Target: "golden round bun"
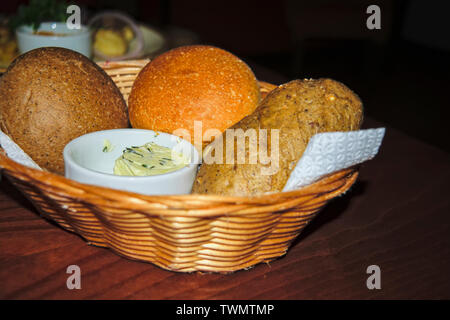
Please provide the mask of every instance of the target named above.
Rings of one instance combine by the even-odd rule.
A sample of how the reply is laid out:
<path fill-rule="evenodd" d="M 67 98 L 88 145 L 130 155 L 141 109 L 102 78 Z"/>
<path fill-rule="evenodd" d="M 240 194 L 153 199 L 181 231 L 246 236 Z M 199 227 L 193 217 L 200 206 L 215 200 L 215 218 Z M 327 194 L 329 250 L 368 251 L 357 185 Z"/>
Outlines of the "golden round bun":
<path fill-rule="evenodd" d="M 100 67 L 84 56 L 68 49 L 47 47 L 33 50 L 18 57 L 10 66 L 7 71 L 0 79 L 0 129 L 7 134 L 41 167 L 55 173 L 64 174 L 63 149 L 68 142 L 77 137 L 90 132 L 102 130 L 128 127 L 128 119 L 125 102 L 119 90 L 111 79 Z"/>
<path fill-rule="evenodd" d="M 196 45 L 176 48 L 159 56 L 146 65 L 136 78 L 129 97 L 129 116 L 132 127 L 147 129 L 177 134 L 176 129 L 186 129 L 194 143 L 194 121 L 201 121 L 203 135 L 207 129 L 218 129 L 221 133 L 255 110 L 260 100 L 259 85 L 252 71 L 244 62 L 234 55 L 224 50 L 212 46 Z"/>

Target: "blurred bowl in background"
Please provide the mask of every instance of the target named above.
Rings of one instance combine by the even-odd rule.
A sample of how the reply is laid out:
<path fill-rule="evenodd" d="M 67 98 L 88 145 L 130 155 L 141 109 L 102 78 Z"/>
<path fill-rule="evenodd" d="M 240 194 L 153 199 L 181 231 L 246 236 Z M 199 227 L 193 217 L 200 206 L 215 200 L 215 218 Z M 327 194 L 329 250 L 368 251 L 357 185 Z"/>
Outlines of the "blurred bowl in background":
<path fill-rule="evenodd" d="M 136 59 L 142 55 L 144 44 L 144 39 L 141 30 L 133 18 L 122 12 L 118 11 L 104 11 L 91 18 L 88 24 L 93 33 L 93 45 L 94 59 L 109 61 L 118 61 L 123 60 Z"/>
<path fill-rule="evenodd" d="M 134 59 L 152 58 L 159 54 L 167 49 L 167 40 L 165 35 L 160 31 L 153 27 L 134 20 L 131 16 L 119 11 L 103 11 L 91 18 L 88 23 L 93 35 L 93 61 L 120 61 Z"/>
<path fill-rule="evenodd" d="M 17 44 L 19 49 L 20 54 L 41 47 L 62 47 L 76 51 L 90 58 L 91 58 L 92 51 L 91 30 L 87 27 L 82 25 L 80 29 L 69 29 L 65 22 L 47 22 L 42 24 L 35 32 L 31 26 L 21 26 L 16 31 Z"/>

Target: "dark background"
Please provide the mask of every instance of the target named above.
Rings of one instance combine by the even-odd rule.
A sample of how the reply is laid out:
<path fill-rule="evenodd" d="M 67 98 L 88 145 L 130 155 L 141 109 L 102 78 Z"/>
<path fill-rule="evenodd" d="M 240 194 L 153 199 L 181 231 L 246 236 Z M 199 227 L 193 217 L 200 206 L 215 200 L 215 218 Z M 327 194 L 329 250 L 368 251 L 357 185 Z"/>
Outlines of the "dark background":
<path fill-rule="evenodd" d="M 343 82 L 356 92 L 363 100 L 366 115 L 381 121 L 440 148 L 450 151 L 448 120 L 446 116 L 450 94 L 449 60 L 450 56 L 450 29 L 448 19 L 450 15 L 450 1 L 387 1 L 343 0 L 296 1 L 292 0 L 276 1 L 245 1 L 241 0 L 213 1 L 208 0 L 192 1 L 142 1 L 138 0 L 102 1 L 85 0 L 69 2 L 80 5 L 85 19 L 99 11 L 107 9 L 122 10 L 141 22 L 157 28 L 173 39 L 172 47 L 192 43 L 212 44 L 228 50 L 237 55 L 253 67 L 258 78 L 262 78 L 259 72 L 265 68 L 273 71 L 272 79 L 265 79 L 279 84 L 291 79 L 329 77 Z M 377 4 L 381 9 L 381 30 L 370 30 L 366 28 L 367 6 Z M 2 4 L 1 13 L 9 15 L 15 12 L 19 4 L 28 1 L 11 1 Z"/>

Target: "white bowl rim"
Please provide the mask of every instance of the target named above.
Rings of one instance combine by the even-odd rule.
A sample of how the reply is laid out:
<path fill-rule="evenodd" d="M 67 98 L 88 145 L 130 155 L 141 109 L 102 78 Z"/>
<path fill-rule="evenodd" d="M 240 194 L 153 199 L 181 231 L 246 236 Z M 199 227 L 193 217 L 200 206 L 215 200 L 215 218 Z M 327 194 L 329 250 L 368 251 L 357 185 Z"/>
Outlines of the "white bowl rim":
<path fill-rule="evenodd" d="M 26 30 L 31 29 L 32 29 L 32 25 L 27 25 L 23 24 L 25 25 L 21 25 L 15 30 L 17 35 L 18 34 L 22 36 L 38 36 L 44 38 L 61 38 L 61 36 L 55 35 L 37 35 L 33 33 L 31 33 Z M 75 31 L 77 31 L 78 32 L 74 32 L 65 34 L 64 38 L 69 37 L 85 36 L 85 35 L 90 33 L 93 31 L 86 25 L 81 25 L 81 29 Z M 45 21 L 47 22 L 42 22 L 41 25 L 53 24 L 64 25 L 67 23 L 63 22 Z"/>
<path fill-rule="evenodd" d="M 177 136 L 167 133 L 163 132 L 144 129 L 130 128 L 122 128 L 120 129 L 113 129 L 96 131 L 88 133 L 74 139 L 67 143 L 63 150 L 63 159 L 69 161 L 71 165 L 85 173 L 93 174 L 97 174 L 101 176 L 106 176 L 112 179 L 123 180 L 142 180 L 146 179 L 151 180 L 158 180 L 165 177 L 170 176 L 180 175 L 187 171 L 192 170 L 192 166 L 198 166 L 199 162 L 199 155 L 197 149 L 188 141 Z M 78 141 L 84 139 L 88 136 L 93 136 L 100 135 L 106 132 L 110 132 L 112 131 L 118 132 L 123 131 L 130 131 L 150 133 L 169 136 L 174 137 L 187 143 L 194 152 L 193 157 L 188 165 L 180 169 L 166 173 L 148 176 L 136 176 L 116 175 L 112 173 L 107 173 L 94 170 L 90 169 L 79 164 L 73 159 L 69 153 L 70 146 L 74 144 Z"/>

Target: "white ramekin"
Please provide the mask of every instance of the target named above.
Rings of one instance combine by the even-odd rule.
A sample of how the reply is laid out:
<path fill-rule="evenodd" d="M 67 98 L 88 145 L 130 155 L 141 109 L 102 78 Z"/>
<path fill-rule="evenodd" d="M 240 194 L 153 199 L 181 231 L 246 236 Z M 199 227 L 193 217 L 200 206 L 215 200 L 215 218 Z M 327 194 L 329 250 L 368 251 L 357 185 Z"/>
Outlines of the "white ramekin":
<path fill-rule="evenodd" d="M 89 133 L 73 140 L 66 145 L 63 152 L 65 167 L 65 177 L 79 182 L 149 195 L 186 194 L 190 193 L 197 171 L 200 160 L 196 148 L 189 142 L 171 134 L 140 129 L 114 129 Z M 151 176 L 121 176 L 112 174 L 115 160 L 122 155 L 124 148 L 132 146 L 140 146 L 151 141 L 159 145 L 171 148 L 183 153 L 190 159 L 190 163 L 184 168 L 168 173 Z M 112 148 L 110 152 L 103 152 L 105 140 L 110 141 Z"/>

